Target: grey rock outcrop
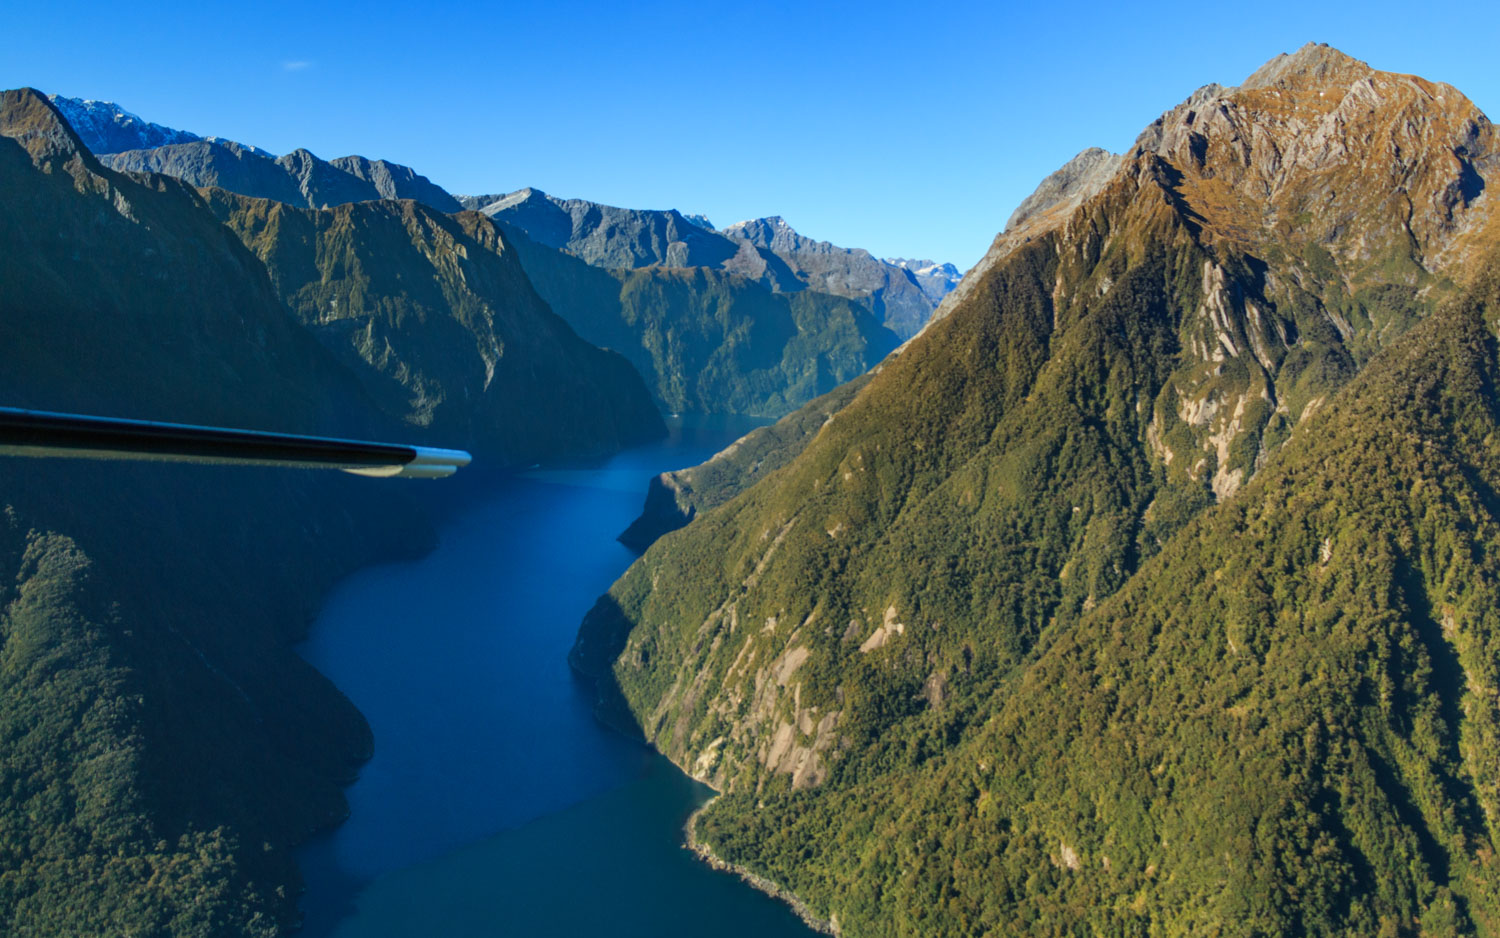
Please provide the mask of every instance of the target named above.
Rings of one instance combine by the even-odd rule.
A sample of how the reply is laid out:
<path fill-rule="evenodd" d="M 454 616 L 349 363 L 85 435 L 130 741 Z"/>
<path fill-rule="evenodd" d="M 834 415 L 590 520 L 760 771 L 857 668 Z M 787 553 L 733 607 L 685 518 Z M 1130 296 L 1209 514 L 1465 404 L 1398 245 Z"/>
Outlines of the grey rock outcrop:
<path fill-rule="evenodd" d="M 728 268 L 741 247 L 722 235 L 688 219 L 675 210 L 638 210 L 610 206 L 578 199 L 559 199 L 537 189 L 526 188 L 488 201 L 478 209 L 488 216 L 525 230 L 536 242 L 566 251 L 595 266 L 616 269 L 633 269 L 651 266 Z"/>
<path fill-rule="evenodd" d="M 1030 219 L 1055 208 L 1066 210 L 1080 203 L 1098 190 L 1120 164 L 1121 157 L 1100 148 L 1087 148 L 1044 179 L 1033 193 L 1023 200 L 1010 217 L 1005 226 L 1006 230 L 1018 228 Z"/>
<path fill-rule="evenodd" d="M 400 164 L 353 155 L 326 162 L 303 148 L 277 158 L 233 142 L 201 140 L 101 155 L 99 160 L 115 171 L 150 172 L 173 176 L 199 187 L 219 187 L 239 194 L 268 199 L 302 207 L 319 208 L 384 198 L 411 199 L 447 213 L 462 210 L 457 200 L 425 177 Z"/>
<path fill-rule="evenodd" d="M 47 97 L 66 119 L 85 146 L 95 154 L 119 152 L 125 150 L 147 148 L 170 144 L 195 142 L 204 139 L 198 135 L 149 122 L 111 102 L 66 97 L 54 94 Z"/>
<path fill-rule="evenodd" d="M 861 301 L 868 305 L 881 321 L 904 339 L 916 333 L 931 315 L 936 304 L 911 270 L 877 258 L 864 249 L 842 247 L 802 236 L 778 215 L 736 223 L 723 230 L 726 235 L 772 253 L 786 264 L 797 278 L 809 288 Z"/>
<path fill-rule="evenodd" d="M 330 165 L 373 185 L 381 198 L 415 200 L 438 210 L 449 213 L 461 211 L 463 207 L 456 198 L 410 167 L 378 159 L 370 160 L 357 155 L 333 159 Z"/>

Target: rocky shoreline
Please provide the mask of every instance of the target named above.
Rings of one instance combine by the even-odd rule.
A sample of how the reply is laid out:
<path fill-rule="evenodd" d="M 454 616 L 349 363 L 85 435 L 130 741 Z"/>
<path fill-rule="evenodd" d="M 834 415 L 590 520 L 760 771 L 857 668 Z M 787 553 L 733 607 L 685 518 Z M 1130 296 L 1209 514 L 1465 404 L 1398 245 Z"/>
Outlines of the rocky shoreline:
<path fill-rule="evenodd" d="M 690 815 L 684 826 L 685 848 L 693 852 L 700 860 L 716 870 L 734 874 L 753 888 L 787 904 L 802 921 L 817 933 L 839 937 L 841 933 L 836 914 L 829 919 L 822 919 L 800 898 L 782 886 L 743 867 L 726 861 L 714 854 L 706 844 L 699 840 L 696 834 L 696 825 L 700 815 L 718 799 L 716 795 Z"/>

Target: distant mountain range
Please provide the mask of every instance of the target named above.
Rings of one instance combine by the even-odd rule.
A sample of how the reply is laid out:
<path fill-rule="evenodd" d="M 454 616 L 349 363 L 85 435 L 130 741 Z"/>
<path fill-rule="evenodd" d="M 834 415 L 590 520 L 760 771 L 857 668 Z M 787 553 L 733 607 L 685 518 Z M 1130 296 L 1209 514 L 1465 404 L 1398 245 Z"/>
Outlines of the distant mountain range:
<path fill-rule="evenodd" d="M 96 157 L 115 171 L 169 175 L 209 192 L 217 189 L 302 208 L 325 209 L 380 200 L 412 200 L 439 212 L 456 214 L 478 206 L 519 249 L 528 277 L 545 302 L 590 342 L 617 349 L 636 366 L 664 410 L 672 412 L 743 413 L 779 416 L 870 368 L 929 317 L 949 274 L 933 265 L 911 269 L 876 261 L 867 254 L 798 239 L 796 249 L 845 259 L 841 269 L 859 276 L 827 276 L 828 291 L 796 272 L 818 264 L 784 260 L 773 250 L 713 230 L 705 217 L 615 208 L 578 200 L 558 200 L 530 188 L 505 196 L 455 198 L 407 166 L 352 155 L 326 162 L 303 148 L 277 158 L 261 150 L 150 124 L 112 104 L 58 98 L 86 124 L 97 147 L 128 147 Z M 345 213 L 349 225 L 376 218 L 371 212 Z M 275 273 L 278 259 L 261 248 L 262 256 Z"/>
<path fill-rule="evenodd" d="M 882 261 L 863 249 L 848 249 L 803 237 L 777 216 L 736 223 L 720 231 L 704 216 L 685 216 L 675 210 L 656 211 L 619 208 L 578 199 L 560 199 L 531 187 L 503 195 L 462 196 L 459 202 L 524 230 L 537 242 L 570 253 L 597 267 L 631 269 L 651 266 L 716 268 L 754 280 L 776 292 L 794 292 L 807 289 L 852 299 L 868 307 L 882 323 L 904 340 L 920 330 L 941 300 L 958 282 L 961 274 L 952 265 L 925 261 Z"/>
<path fill-rule="evenodd" d="M 613 207 L 578 199 L 558 199 L 530 187 L 501 195 L 453 196 L 408 166 L 354 156 L 325 161 L 303 149 L 278 157 L 258 148 L 153 124 L 111 102 L 54 97 L 50 100 L 74 123 L 85 145 L 113 170 L 170 174 L 201 187 L 213 186 L 305 207 L 320 208 L 376 199 L 413 199 L 445 213 L 477 209 L 527 233 L 535 242 L 574 254 L 594 266 L 623 270 L 649 266 L 714 268 L 747 277 L 777 292 L 810 289 L 860 302 L 902 340 L 915 334 L 962 276 L 951 263 L 875 258 L 863 249 L 848 249 L 803 237 L 777 216 L 740 222 L 718 232 L 706 216 Z"/>

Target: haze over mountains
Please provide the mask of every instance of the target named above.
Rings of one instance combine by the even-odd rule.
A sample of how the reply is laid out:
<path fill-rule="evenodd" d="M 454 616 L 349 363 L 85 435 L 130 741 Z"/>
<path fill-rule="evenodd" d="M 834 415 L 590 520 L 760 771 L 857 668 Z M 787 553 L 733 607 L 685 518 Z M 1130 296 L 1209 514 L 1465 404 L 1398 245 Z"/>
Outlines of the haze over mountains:
<path fill-rule="evenodd" d="M 926 330 L 844 402 L 820 401 L 697 469 L 660 480 L 655 518 L 694 517 L 650 548 L 584 621 L 572 660 L 598 682 L 601 710 L 725 793 L 698 821 L 698 836 L 719 855 L 794 892 L 842 934 L 1499 935 L 1500 622 L 1488 597 L 1500 583 L 1487 544 L 1500 523 L 1496 423 L 1497 228 L 1487 189 L 1500 170 L 1493 126 L 1456 88 L 1374 69 L 1323 45 L 1271 60 L 1238 88 L 1205 87 L 1147 128 L 1127 154 L 1088 151 L 1043 183 Z"/>

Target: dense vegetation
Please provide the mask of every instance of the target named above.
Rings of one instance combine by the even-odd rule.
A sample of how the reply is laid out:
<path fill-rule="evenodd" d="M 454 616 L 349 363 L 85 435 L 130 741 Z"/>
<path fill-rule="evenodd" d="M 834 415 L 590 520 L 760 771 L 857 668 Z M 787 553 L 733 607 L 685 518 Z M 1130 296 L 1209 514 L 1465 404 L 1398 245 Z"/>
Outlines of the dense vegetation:
<path fill-rule="evenodd" d="M 700 824 L 700 833 L 726 856 L 792 885 L 856 934 L 1105 933 L 1484 935 L 1500 930 L 1500 870 L 1494 852 L 1500 806 L 1500 626 L 1494 611 L 1500 572 L 1488 547 L 1500 533 L 1497 362 L 1491 328 L 1469 304 L 1424 327 L 1298 432 L 1276 462 L 1233 502 L 1198 519 L 1098 609 L 1052 621 L 1023 668 L 996 669 L 984 678 L 970 662 L 950 662 L 949 703 L 906 718 L 872 750 L 837 767 L 834 786 L 772 798 L 746 789 L 733 792 Z M 840 849 L 848 842 L 891 848 Z"/>
<path fill-rule="evenodd" d="M 618 538 L 623 543 L 640 553 L 663 534 L 687 524 L 697 514 L 723 504 L 761 478 L 793 460 L 835 414 L 844 408 L 870 379 L 867 373 L 817 398 L 773 424 L 752 431 L 701 465 L 659 474 L 650 484 L 642 514 Z"/>
<path fill-rule="evenodd" d="M 448 216 L 414 201 L 366 201 L 316 211 L 212 189 L 202 191 L 216 214 L 264 263 L 276 290 L 293 314 L 360 378 L 366 391 L 387 413 L 409 425 L 402 432 L 416 441 L 444 445 L 460 439 L 491 467 L 612 452 L 666 432 L 646 387 L 626 359 L 583 342 L 537 295 L 514 252 L 494 222 L 474 212 Z"/>
<path fill-rule="evenodd" d="M 1453 281 L 1494 269 L 1482 207 L 1465 218 L 1452 139 L 1490 172 L 1490 140 L 1456 91 L 1442 111 L 1424 86 L 1313 48 L 1210 103 L 1201 95 L 1161 119 L 1093 195 L 996 242 L 1001 249 L 956 307 L 883 368 L 790 462 L 654 545 L 585 619 L 572 661 L 598 681 L 603 709 L 725 794 L 699 821 L 697 833 L 723 857 L 789 888 L 852 935 L 1113 934 L 1497 934 L 1496 747 L 1500 639 L 1492 621 L 1497 417 L 1494 286 L 1455 302 Z M 1281 161 L 1308 120 L 1336 111 L 1365 161 L 1353 186 L 1345 159 Z M 1385 182 L 1409 186 L 1410 203 L 1389 197 Z"/>
<path fill-rule="evenodd" d="M 0 465 L 0 805 L 0 931 L 21 936 L 281 934 L 295 919 L 298 879 L 289 848 L 346 811 L 340 789 L 370 744 L 367 726 L 347 700 L 289 650 L 332 580 L 363 563 L 416 550 L 431 542 L 427 526 L 395 490 L 376 491 L 354 479 L 264 470 L 198 469 L 142 464 L 109 465 L 11 458 Z M 0 99 L 0 320 L 0 395 L 8 404 L 308 432 L 385 435 L 391 429 L 351 375 L 280 305 L 262 266 L 212 216 L 194 190 L 169 178 L 126 178 L 100 168 L 41 96 L 23 90 Z"/>

